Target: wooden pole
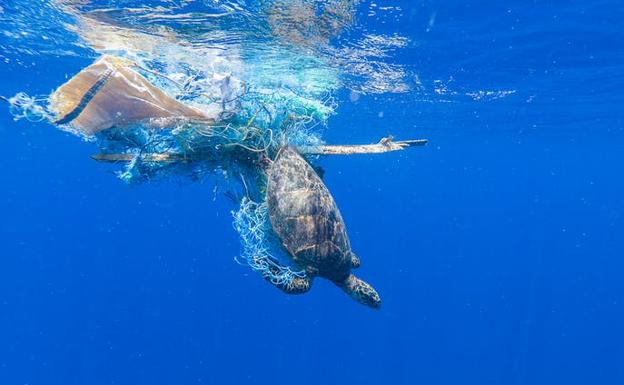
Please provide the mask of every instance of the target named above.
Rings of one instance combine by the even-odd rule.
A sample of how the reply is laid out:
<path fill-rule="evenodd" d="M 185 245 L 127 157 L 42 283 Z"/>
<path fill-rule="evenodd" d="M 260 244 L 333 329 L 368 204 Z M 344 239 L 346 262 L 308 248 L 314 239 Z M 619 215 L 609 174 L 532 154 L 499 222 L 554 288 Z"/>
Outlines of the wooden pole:
<path fill-rule="evenodd" d="M 341 155 L 364 154 L 376 154 L 403 150 L 410 147 L 423 146 L 429 142 L 425 139 L 399 141 L 393 141 L 392 138 L 383 138 L 379 143 L 363 145 L 331 145 L 307 146 L 297 147 L 302 154 L 313 155 Z M 195 154 L 169 153 L 146 153 L 138 155 L 140 160 L 147 162 L 188 162 L 207 159 L 210 156 L 200 153 Z M 135 159 L 137 155 L 124 153 L 116 154 L 99 153 L 91 156 L 94 160 L 102 162 L 129 162 Z"/>
<path fill-rule="evenodd" d="M 382 153 L 402 150 L 409 147 L 422 146 L 428 143 L 426 139 L 399 141 L 394 141 L 389 138 L 383 138 L 379 143 L 363 145 L 327 145 L 304 147 L 299 147 L 298 149 L 302 154 L 321 155 L 340 155 L 363 154 L 367 154 Z"/>

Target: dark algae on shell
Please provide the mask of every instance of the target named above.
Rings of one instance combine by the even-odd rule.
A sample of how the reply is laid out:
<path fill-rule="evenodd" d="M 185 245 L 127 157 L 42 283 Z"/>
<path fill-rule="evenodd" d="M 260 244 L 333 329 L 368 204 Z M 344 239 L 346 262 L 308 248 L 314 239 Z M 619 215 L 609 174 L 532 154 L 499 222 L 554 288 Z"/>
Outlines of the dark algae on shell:
<path fill-rule="evenodd" d="M 353 275 L 350 270 L 359 267 L 360 261 L 352 251 L 342 216 L 330 192 L 312 167 L 293 147 L 283 147 L 278 153 L 268 171 L 267 201 L 271 225 L 295 264 L 305 272 L 305 276 L 288 284 L 276 285 L 287 293 L 301 293 L 309 290 L 313 277 L 319 276 L 332 281 L 358 302 L 377 309 L 381 303 L 380 297 L 372 286 Z"/>

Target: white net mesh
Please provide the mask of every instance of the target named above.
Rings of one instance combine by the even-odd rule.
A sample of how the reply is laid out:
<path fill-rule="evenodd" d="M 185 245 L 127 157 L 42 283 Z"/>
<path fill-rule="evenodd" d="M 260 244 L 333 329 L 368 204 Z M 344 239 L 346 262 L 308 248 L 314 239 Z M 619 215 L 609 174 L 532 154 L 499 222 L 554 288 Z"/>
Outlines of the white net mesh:
<path fill-rule="evenodd" d="M 295 277 L 305 277 L 304 272 L 289 266 L 288 260 L 279 257 L 284 253 L 280 250 L 272 231 L 268 215 L 266 202 L 261 203 L 257 203 L 246 197 L 241 202 L 239 210 L 232 213 L 234 218 L 234 227 L 240 236 L 242 244 L 241 262 L 246 264 L 276 285 L 282 285 L 287 284 L 292 281 Z"/>

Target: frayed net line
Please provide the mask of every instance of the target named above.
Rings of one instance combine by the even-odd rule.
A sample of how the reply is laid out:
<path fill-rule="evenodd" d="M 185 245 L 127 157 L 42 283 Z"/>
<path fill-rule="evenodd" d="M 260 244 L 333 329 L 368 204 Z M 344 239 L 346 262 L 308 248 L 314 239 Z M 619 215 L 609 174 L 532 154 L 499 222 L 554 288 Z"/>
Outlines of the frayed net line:
<path fill-rule="evenodd" d="M 47 98 L 38 98 L 32 97 L 22 92 L 21 92 L 10 98 L 2 98 L 10 104 L 10 112 L 16 121 L 23 118 L 32 122 L 53 121 L 53 118 L 46 108 L 39 103 L 47 102 Z"/>
<path fill-rule="evenodd" d="M 241 238 L 243 248 L 242 253 L 243 263 L 237 259 L 235 260 L 242 264 L 246 264 L 254 270 L 259 272 L 267 279 L 273 283 L 279 285 L 287 284 L 297 277 L 303 278 L 306 274 L 302 271 L 294 271 L 290 267 L 279 264 L 275 258 L 271 255 L 270 246 L 270 241 L 267 236 L 270 232 L 270 224 L 268 218 L 268 210 L 266 202 L 259 204 L 244 196 L 241 202 L 239 211 L 232 213 L 234 217 L 234 227 L 239 234 Z"/>

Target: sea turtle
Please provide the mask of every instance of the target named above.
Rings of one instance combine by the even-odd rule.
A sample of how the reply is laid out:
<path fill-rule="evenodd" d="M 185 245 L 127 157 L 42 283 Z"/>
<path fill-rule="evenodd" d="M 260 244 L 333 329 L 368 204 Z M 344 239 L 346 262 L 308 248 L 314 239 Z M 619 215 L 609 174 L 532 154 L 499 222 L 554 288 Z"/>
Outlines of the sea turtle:
<path fill-rule="evenodd" d="M 296 150 L 290 147 L 282 147 L 268 170 L 267 200 L 271 225 L 295 264 L 305 272 L 305 276 L 296 278 L 290 282 L 275 285 L 288 293 L 303 293 L 310 289 L 312 277 L 319 276 L 332 281 L 358 302 L 377 309 L 381 303 L 380 297 L 372 286 L 351 274 L 351 269 L 359 267 L 360 263 L 359 259 L 352 251 L 342 217 L 329 191 L 312 167 Z"/>

